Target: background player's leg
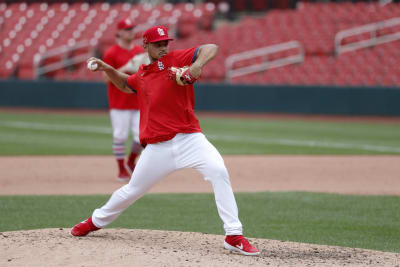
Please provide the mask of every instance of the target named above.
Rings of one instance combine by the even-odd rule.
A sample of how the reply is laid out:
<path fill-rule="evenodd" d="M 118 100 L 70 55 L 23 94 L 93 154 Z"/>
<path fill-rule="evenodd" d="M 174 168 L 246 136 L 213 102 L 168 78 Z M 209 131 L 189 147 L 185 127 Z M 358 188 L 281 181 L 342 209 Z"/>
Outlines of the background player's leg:
<path fill-rule="evenodd" d="M 194 134 L 183 135 L 185 140 L 182 141 L 178 147 L 179 150 L 177 164 L 179 168 L 193 168 L 201 172 L 205 180 L 210 181 L 213 187 L 217 207 L 219 215 L 224 223 L 224 228 L 226 232 L 226 235 L 242 235 L 242 225 L 238 217 L 238 210 L 230 182 L 229 175 L 222 158 L 220 154 L 216 149 L 205 137 L 202 133 L 196 133 Z"/>
<path fill-rule="evenodd" d="M 139 110 L 132 110 L 130 111 L 131 117 L 130 116 L 131 124 L 131 129 L 133 137 L 132 143 L 131 146 L 131 150 L 128 159 L 127 164 L 131 171 L 132 173 L 135 167 L 135 162 L 137 157 L 140 153 L 142 151 L 142 147 L 139 140 L 139 132 L 140 114 Z"/>
<path fill-rule="evenodd" d="M 111 197 L 105 205 L 99 209 L 95 210 L 92 216 L 92 220 L 95 226 L 101 228 L 107 225 L 113 221 L 128 207 L 138 199 L 156 183 L 163 178 L 176 169 L 175 161 L 173 157 L 171 141 L 151 145 L 147 145 L 146 149 L 144 149 L 138 161 L 130 182 L 113 193 Z"/>
<path fill-rule="evenodd" d="M 129 133 L 130 121 L 130 116 L 129 111 L 125 110 L 111 109 L 110 114 L 111 122 L 113 130 L 113 144 L 112 148 L 113 152 L 118 164 L 118 168 L 119 172 L 118 173 L 117 180 L 124 181 L 128 182 L 130 178 L 130 173 L 127 171 L 125 163 L 125 144 L 128 138 Z"/>

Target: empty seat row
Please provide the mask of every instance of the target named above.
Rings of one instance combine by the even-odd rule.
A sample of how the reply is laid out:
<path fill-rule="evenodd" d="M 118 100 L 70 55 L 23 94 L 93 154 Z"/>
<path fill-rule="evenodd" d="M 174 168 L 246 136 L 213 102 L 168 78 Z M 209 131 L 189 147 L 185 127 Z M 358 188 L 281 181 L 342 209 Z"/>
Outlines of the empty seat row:
<path fill-rule="evenodd" d="M 1 41 L 0 46 L 0 77 L 16 76 L 20 78 L 34 78 L 34 59 L 36 54 L 45 52 L 62 45 L 73 45 L 89 38 L 91 48 L 96 50 L 100 56 L 114 41 L 115 20 L 120 17 L 131 16 L 135 21 L 145 23 L 150 19 L 156 21 L 164 16 L 174 20 L 177 34 L 177 41 L 171 42 L 171 49 L 183 49 L 205 43 L 215 43 L 220 46 L 218 55 L 204 70 L 202 77 L 203 82 L 222 82 L 226 81 L 225 60 L 229 55 L 293 40 L 299 41 L 305 49 L 305 61 L 301 63 L 237 77 L 232 79 L 232 83 L 307 84 L 369 85 L 400 86 L 400 75 L 398 65 L 400 61 L 400 40 L 335 56 L 334 39 L 337 32 L 364 24 L 393 18 L 400 15 L 400 4 L 392 3 L 381 5 L 377 3 L 316 3 L 300 2 L 296 10 L 274 10 L 257 17 L 248 16 L 233 24 L 226 23 L 213 30 L 209 21 L 217 11 L 214 4 L 195 5 L 191 4 L 168 4 L 153 6 L 148 4 L 136 5 L 121 3 L 111 5 L 106 3 L 86 4 L 71 4 L 61 3 L 49 5 L 43 3 L 29 5 L 19 4 L 6 5 L 0 3 L 0 28 L 5 29 L 0 32 Z M 50 73 L 54 79 L 101 80 L 101 76 L 88 72 L 83 64 L 75 64 L 68 68 Z M 251 60 L 236 63 L 234 67 L 242 67 L 248 64 L 260 63 L 263 58 L 256 58 Z M 344 39 L 344 43 L 362 39 L 364 35 Z M 388 34 L 400 30 L 395 27 L 377 34 Z M 49 58 L 47 62 L 62 61 L 63 56 L 56 58 Z M 269 60 L 286 54 L 282 53 L 270 56 Z M 137 36 L 140 42 L 141 32 Z M 18 14 L 18 19 L 11 15 Z"/>
<path fill-rule="evenodd" d="M 35 59 L 49 51 L 68 45 L 72 47 L 83 42 L 87 42 L 98 50 L 100 54 L 111 44 L 115 42 L 116 21 L 125 17 L 131 17 L 137 24 L 162 23 L 168 26 L 184 25 L 183 30 L 179 31 L 181 35 L 187 37 L 197 28 L 209 30 L 215 11 L 215 4 L 181 4 L 173 5 L 168 3 L 161 5 L 142 4 L 134 5 L 127 3 L 110 4 L 106 3 L 75 3 L 71 4 L 65 3 L 56 3 L 52 4 L 42 3 L 35 3 L 31 4 L 21 3 L 10 4 L 0 3 L 0 63 L 3 67 L 0 72 L 0 78 L 15 76 L 25 79 L 34 79 L 34 70 L 28 70 L 35 67 Z M 64 55 L 58 55 L 57 59 L 61 59 Z M 187 30 L 187 25 L 191 25 L 190 31 Z M 138 31 L 137 36 L 141 37 L 142 33 Z M 55 58 L 46 60 L 56 62 Z"/>

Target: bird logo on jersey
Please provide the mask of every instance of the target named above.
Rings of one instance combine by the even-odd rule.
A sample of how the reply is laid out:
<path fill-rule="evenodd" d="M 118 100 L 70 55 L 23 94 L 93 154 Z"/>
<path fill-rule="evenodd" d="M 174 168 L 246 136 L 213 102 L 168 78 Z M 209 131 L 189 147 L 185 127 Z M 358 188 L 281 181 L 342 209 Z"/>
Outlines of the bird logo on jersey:
<path fill-rule="evenodd" d="M 164 66 L 162 62 L 161 61 L 157 61 L 157 63 L 159 70 L 163 70 L 164 68 Z"/>
<path fill-rule="evenodd" d="M 165 34 L 164 30 L 161 28 L 157 28 L 157 31 L 160 36 L 164 36 Z"/>

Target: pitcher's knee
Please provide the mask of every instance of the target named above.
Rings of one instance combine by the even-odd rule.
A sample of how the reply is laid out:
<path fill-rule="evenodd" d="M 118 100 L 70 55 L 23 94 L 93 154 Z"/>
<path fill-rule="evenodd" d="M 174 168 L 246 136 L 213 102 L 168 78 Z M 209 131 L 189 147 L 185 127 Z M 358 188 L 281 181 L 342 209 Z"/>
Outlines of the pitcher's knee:
<path fill-rule="evenodd" d="M 207 174 L 205 178 L 206 180 L 213 179 L 211 180 L 218 179 L 228 179 L 229 181 L 229 175 L 227 170 L 224 164 L 213 164 L 209 166 L 207 166 Z"/>

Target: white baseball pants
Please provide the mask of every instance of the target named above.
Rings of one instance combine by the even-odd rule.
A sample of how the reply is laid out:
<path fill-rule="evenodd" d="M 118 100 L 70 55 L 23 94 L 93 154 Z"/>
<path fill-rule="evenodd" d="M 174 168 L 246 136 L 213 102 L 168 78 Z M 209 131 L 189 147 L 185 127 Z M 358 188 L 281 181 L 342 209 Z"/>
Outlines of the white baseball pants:
<path fill-rule="evenodd" d="M 171 140 L 154 144 L 148 144 L 142 153 L 138 161 L 129 183 L 114 192 L 106 204 L 102 207 L 95 210 L 92 216 L 92 221 L 97 227 L 102 228 L 114 221 L 122 212 L 138 199 L 156 183 L 172 172 L 184 168 L 193 168 L 199 171 L 203 175 L 204 179 L 211 182 L 213 187 L 217 207 L 219 215 L 223 222 L 226 235 L 242 235 L 242 225 L 238 217 L 238 210 L 230 182 L 229 176 L 222 157 L 216 149 L 206 138 L 202 133 L 193 133 L 191 134 L 178 134 Z"/>
<path fill-rule="evenodd" d="M 139 126 L 140 114 L 139 110 L 130 110 L 114 109 L 110 109 L 110 117 L 113 130 L 113 135 L 114 139 L 120 140 L 125 143 L 129 135 L 129 130 L 132 130 L 133 138 L 134 142 L 140 143 L 139 138 Z"/>

